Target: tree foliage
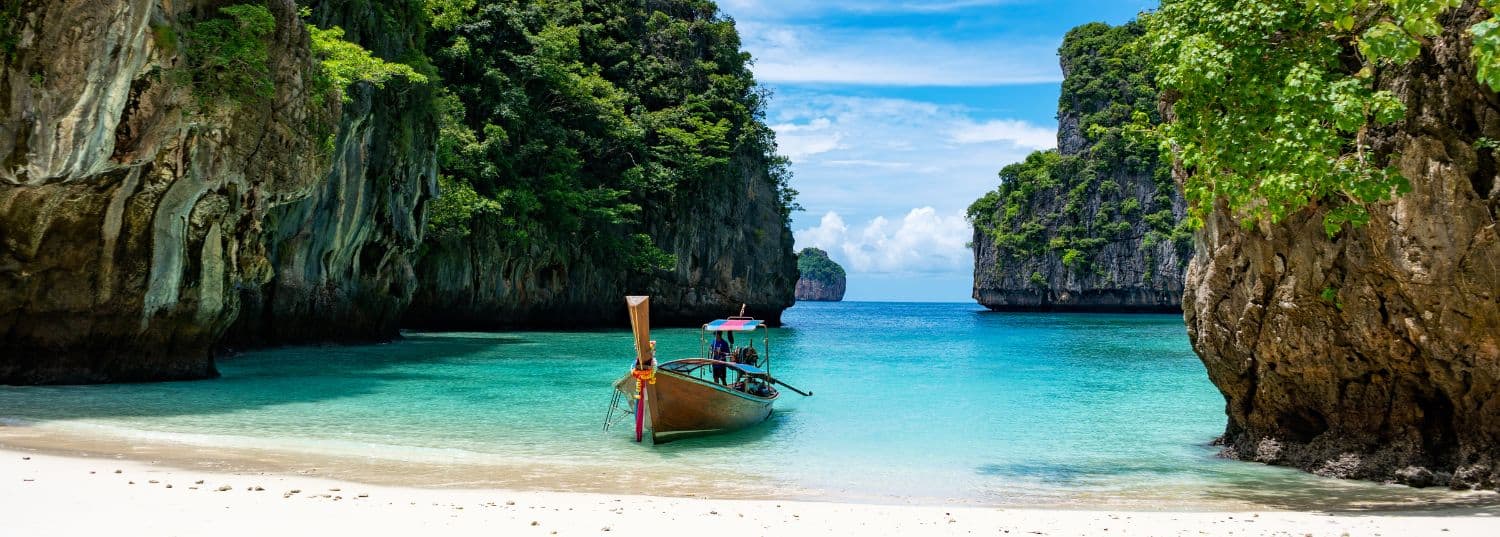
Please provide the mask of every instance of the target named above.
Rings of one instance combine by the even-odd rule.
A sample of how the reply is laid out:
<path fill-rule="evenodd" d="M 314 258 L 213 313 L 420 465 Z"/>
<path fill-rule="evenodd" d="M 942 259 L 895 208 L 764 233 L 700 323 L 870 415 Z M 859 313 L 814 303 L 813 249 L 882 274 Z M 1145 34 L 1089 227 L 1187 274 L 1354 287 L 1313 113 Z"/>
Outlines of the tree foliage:
<path fill-rule="evenodd" d="M 1410 187 L 1392 166 L 1393 156 L 1372 153 L 1369 140 L 1370 130 L 1402 120 L 1406 109 L 1393 93 L 1375 88 L 1376 74 L 1383 68 L 1409 63 L 1419 56 L 1424 44 L 1443 30 L 1439 17 L 1462 4 L 1462 0 L 1249 0 L 1229 3 L 1216 0 L 1164 0 L 1159 11 L 1147 18 L 1152 60 L 1158 70 L 1158 81 L 1173 106 L 1175 120 L 1158 128 L 1165 146 L 1190 174 L 1184 186 L 1195 224 L 1200 222 L 1217 200 L 1222 200 L 1247 227 L 1262 219 L 1275 222 L 1312 204 L 1327 204 L 1324 228 L 1332 236 L 1346 223 L 1358 225 L 1368 220 L 1366 204 L 1386 199 Z M 1494 17 L 1471 28 L 1479 80 L 1494 87 L 1500 84 L 1500 37 Z M 1485 0 L 1480 3 L 1493 13 L 1497 0 Z"/>
<path fill-rule="evenodd" d="M 276 29 L 276 19 L 264 3 L 246 3 L 219 7 L 213 17 L 186 21 L 185 69 L 172 74 L 180 81 L 190 85 L 201 110 L 262 103 L 273 97 L 276 89 L 271 70 L 269 43 Z M 382 87 L 390 79 L 398 77 L 413 83 L 427 83 L 427 78 L 406 64 L 384 61 L 357 44 L 344 40 L 344 31 L 337 27 L 326 29 L 307 24 L 310 40 L 310 52 L 317 61 L 311 74 L 311 99 L 320 99 L 330 92 L 344 93 L 354 83 L 366 82 Z M 152 26 L 154 43 L 169 53 L 180 46 L 175 28 L 169 25 Z M 301 15 L 309 16 L 305 7 Z"/>
<path fill-rule="evenodd" d="M 399 78 L 415 84 L 425 84 L 429 79 L 406 64 L 386 61 L 375 56 L 359 45 L 344 39 L 344 30 L 336 26 L 325 30 L 308 23 L 307 28 L 310 34 L 312 52 L 319 62 L 314 81 L 319 94 L 331 90 L 343 93 L 352 85 L 358 82 L 366 82 L 382 89 L 391 78 Z"/>
<path fill-rule="evenodd" d="M 438 161 L 446 184 L 464 195 L 436 202 L 450 217 L 434 218 L 429 230 L 436 238 L 466 234 L 481 218 L 496 226 L 509 246 L 566 245 L 593 252 L 598 261 L 640 271 L 668 268 L 675 262 L 644 233 L 646 220 L 670 218 L 679 198 L 691 198 L 746 173 L 768 173 L 778 184 L 786 219 L 793 206 L 785 160 L 775 156 L 773 134 L 763 121 L 763 91 L 755 84 L 733 23 L 708 0 L 427 0 L 434 30 L 430 55 L 444 80 Z"/>

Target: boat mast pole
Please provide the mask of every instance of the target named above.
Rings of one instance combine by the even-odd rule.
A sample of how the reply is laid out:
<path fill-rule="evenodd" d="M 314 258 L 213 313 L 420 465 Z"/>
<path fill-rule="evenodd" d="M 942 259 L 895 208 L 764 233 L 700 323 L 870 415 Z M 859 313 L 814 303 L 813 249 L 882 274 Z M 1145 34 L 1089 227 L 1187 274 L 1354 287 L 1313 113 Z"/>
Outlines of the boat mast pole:
<path fill-rule="evenodd" d="M 627 304 L 631 320 L 637 358 L 636 364 L 631 374 L 636 380 L 635 407 L 636 429 L 636 441 L 641 443 L 647 430 L 652 428 L 653 424 L 648 421 L 649 403 L 647 399 L 647 385 L 655 383 L 655 374 L 654 343 L 650 340 L 649 327 L 649 296 L 627 296 Z"/>
<path fill-rule="evenodd" d="M 769 378 L 771 371 L 771 350 L 769 342 L 769 327 L 764 325 L 760 328 L 765 331 L 763 338 L 763 345 L 766 357 L 764 370 Z"/>
<path fill-rule="evenodd" d="M 649 317 L 649 296 L 628 296 L 627 301 L 634 337 L 634 344 L 637 356 L 636 370 L 645 370 L 654 368 L 654 346 L 650 340 Z"/>

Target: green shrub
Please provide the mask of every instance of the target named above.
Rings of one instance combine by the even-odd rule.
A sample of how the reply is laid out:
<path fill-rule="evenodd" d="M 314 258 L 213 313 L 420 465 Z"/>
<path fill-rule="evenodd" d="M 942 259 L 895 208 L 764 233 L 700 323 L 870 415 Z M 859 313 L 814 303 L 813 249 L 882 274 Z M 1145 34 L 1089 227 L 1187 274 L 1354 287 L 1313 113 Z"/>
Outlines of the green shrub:
<path fill-rule="evenodd" d="M 650 236 L 645 234 L 633 234 L 634 245 L 627 257 L 627 264 L 635 271 L 639 273 L 648 273 L 658 271 L 668 271 L 673 269 L 677 262 L 676 256 L 668 253 L 657 246 Z"/>
<path fill-rule="evenodd" d="M 455 181 L 446 175 L 438 175 L 439 194 L 430 204 L 428 212 L 428 231 L 436 238 L 451 238 L 466 237 L 471 234 L 474 220 L 485 215 L 498 216 L 501 212 L 501 206 L 497 201 L 480 196 L 469 184 Z"/>
<path fill-rule="evenodd" d="M 429 79 L 408 65 L 383 60 L 374 56 L 367 50 L 357 44 L 344 40 L 344 30 L 336 26 L 328 29 L 323 29 L 307 24 L 311 39 L 311 49 L 319 64 L 314 78 L 315 94 L 320 95 L 330 90 L 338 91 L 348 100 L 347 89 L 356 82 L 367 82 L 381 89 L 391 78 L 399 78 L 415 84 L 425 84 Z"/>
<path fill-rule="evenodd" d="M 1076 249 L 1067 249 L 1064 253 L 1061 259 L 1064 266 L 1071 268 L 1076 268 L 1083 260 L 1084 253 Z"/>
<path fill-rule="evenodd" d="M 268 41 L 274 32 L 276 24 L 273 16 L 264 5 L 250 4 L 238 4 L 219 8 L 216 17 L 189 22 L 185 37 L 186 82 L 190 83 L 200 108 L 211 109 L 227 106 L 262 102 L 274 96 L 275 88 L 270 70 Z"/>

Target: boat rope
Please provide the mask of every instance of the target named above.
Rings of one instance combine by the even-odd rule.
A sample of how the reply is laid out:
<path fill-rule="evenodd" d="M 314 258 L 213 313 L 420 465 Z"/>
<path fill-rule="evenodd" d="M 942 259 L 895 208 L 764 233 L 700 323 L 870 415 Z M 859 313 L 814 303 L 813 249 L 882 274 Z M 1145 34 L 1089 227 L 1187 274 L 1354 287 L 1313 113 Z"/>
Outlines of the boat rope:
<path fill-rule="evenodd" d="M 650 384 L 654 385 L 656 382 L 656 370 L 654 368 L 646 370 L 632 370 L 631 375 L 636 381 L 636 392 L 635 399 L 641 399 L 644 393 L 644 388 L 646 384 Z"/>

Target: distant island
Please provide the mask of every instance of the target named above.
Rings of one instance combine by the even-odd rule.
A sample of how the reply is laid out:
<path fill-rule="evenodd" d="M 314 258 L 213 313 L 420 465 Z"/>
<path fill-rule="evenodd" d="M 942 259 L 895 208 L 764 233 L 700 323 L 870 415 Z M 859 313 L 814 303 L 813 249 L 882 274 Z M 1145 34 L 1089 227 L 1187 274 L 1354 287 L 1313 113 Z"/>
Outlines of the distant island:
<path fill-rule="evenodd" d="M 835 302 L 842 300 L 846 289 L 846 274 L 844 269 L 837 263 L 830 259 L 826 251 L 816 248 L 806 248 L 797 254 L 800 277 L 795 286 L 795 297 L 797 301 L 812 301 Z"/>

